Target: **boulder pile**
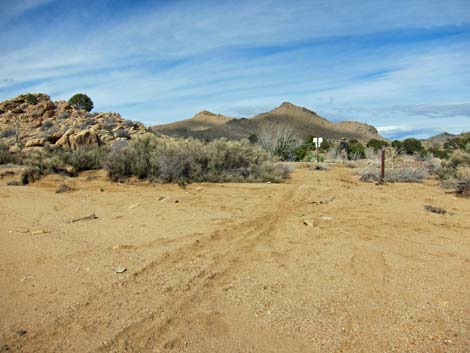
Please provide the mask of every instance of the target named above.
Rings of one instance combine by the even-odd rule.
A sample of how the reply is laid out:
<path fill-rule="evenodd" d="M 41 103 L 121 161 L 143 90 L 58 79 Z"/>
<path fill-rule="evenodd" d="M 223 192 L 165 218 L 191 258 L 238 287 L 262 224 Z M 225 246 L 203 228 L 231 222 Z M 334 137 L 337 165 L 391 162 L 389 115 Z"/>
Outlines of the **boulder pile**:
<path fill-rule="evenodd" d="M 150 132 L 142 123 L 123 119 L 118 113 L 92 113 L 72 107 L 65 101 L 52 101 L 47 94 L 24 94 L 15 98 L 0 103 L 0 143 L 9 146 L 11 151 L 25 151 L 46 146 L 76 149 L 85 146 L 96 146 L 113 143 L 119 140 L 128 140 L 138 135 Z"/>

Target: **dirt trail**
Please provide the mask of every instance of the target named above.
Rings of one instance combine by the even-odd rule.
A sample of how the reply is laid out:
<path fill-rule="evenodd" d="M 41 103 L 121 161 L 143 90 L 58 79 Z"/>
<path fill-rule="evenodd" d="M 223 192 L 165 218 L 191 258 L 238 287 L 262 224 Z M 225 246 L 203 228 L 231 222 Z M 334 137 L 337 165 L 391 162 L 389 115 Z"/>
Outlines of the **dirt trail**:
<path fill-rule="evenodd" d="M 0 181 L 0 237 L 2 244 L 0 251 L 0 351 L 19 352 L 387 352 L 467 352 L 470 345 L 470 211 L 470 201 L 458 198 L 437 187 L 432 180 L 423 184 L 396 184 L 380 186 L 358 182 L 352 170 L 340 166 L 328 171 L 312 171 L 299 167 L 288 184 L 197 184 L 184 189 L 170 185 L 122 185 L 109 183 L 98 173 L 86 173 L 75 179 L 50 176 L 29 187 L 8 187 L 5 180 Z M 452 214 L 438 215 L 423 210 L 424 203 L 446 208 Z M 59 194 L 53 192 L 63 182 L 71 185 L 76 191 Z M 69 224 L 67 220 L 83 217 L 94 212 L 99 218 Z M 118 265 L 127 266 L 127 272 L 117 275 L 113 269 Z"/>

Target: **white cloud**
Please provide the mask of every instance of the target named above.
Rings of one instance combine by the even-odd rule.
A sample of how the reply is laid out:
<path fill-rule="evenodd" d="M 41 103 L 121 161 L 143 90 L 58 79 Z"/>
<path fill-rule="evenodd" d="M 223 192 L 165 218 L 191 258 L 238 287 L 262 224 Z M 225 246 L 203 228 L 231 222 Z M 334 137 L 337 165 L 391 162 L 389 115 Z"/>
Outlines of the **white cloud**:
<path fill-rule="evenodd" d="M 64 18 L 38 30 L 34 39 L 23 37 L 24 29 L 12 25 L 4 35 L 13 45 L 0 56 L 0 100 L 24 91 L 42 91 L 50 94 L 56 99 L 65 99 L 75 92 L 84 91 L 92 96 L 98 109 L 118 110 L 133 119 L 159 123 L 191 116 L 198 110 L 207 109 L 231 115 L 251 115 L 271 108 L 286 100 L 331 114 L 336 120 L 356 119 L 385 126 L 394 126 L 411 116 L 423 124 L 423 118 L 438 110 L 444 115 L 444 109 L 439 105 L 467 104 L 470 75 L 468 63 L 469 44 L 456 39 L 416 42 L 403 40 L 400 33 L 389 43 L 363 36 L 384 31 L 437 28 L 443 26 L 457 26 L 470 23 L 470 12 L 466 11 L 466 1 L 431 1 L 427 0 L 358 2 L 342 1 L 300 1 L 290 2 L 261 0 L 253 2 L 180 1 L 134 9 L 122 17 L 103 14 L 89 26 L 81 26 L 73 11 L 64 12 Z M 18 17 L 48 1 L 24 1 L 8 10 L 9 17 Z M 349 40 L 337 40 L 342 36 L 350 36 Z M 35 26 L 33 17 L 27 26 Z M 376 40 L 376 46 L 367 42 Z"/>

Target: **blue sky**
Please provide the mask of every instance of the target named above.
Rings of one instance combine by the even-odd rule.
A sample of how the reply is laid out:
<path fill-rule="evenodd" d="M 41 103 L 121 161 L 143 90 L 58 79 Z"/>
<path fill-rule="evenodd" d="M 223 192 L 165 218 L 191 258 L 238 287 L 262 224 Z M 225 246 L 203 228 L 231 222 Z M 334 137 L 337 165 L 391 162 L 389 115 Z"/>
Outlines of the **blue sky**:
<path fill-rule="evenodd" d="M 470 129 L 470 0 L 353 1 L 349 0 L 309 1 L 258 0 L 254 1 L 154 1 L 122 0 L 85 1 L 75 0 L 0 0 L 0 41 L 2 48 L 0 59 L 0 101 L 25 92 L 47 92 L 54 100 L 67 99 L 76 92 L 86 92 L 94 101 L 96 111 L 117 111 L 127 118 L 150 124 L 159 124 L 187 118 L 204 109 L 236 117 L 249 116 L 272 109 L 285 101 L 307 107 L 334 121 L 356 120 L 374 124 L 385 137 L 398 138 L 409 136 L 425 137 L 444 131 L 456 133 Z"/>

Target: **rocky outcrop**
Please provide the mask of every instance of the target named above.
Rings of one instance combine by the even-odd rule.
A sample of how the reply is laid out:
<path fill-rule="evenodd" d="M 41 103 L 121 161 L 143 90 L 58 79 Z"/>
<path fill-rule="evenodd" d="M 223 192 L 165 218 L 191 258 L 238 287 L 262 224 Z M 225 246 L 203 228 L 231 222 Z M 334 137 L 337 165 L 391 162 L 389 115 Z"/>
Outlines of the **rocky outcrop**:
<path fill-rule="evenodd" d="M 82 130 L 82 131 L 74 129 L 70 129 L 62 135 L 62 136 L 55 144 L 55 145 L 67 148 L 76 149 L 83 147 L 98 146 L 103 145 L 99 137 L 95 131 L 90 129 L 86 130 Z"/>
<path fill-rule="evenodd" d="M 0 142 L 9 146 L 15 146 L 15 150 L 22 148 L 28 149 L 45 146 L 76 149 L 82 146 L 93 146 L 105 144 L 113 144 L 116 140 L 131 139 L 136 136 L 151 131 L 141 123 L 123 119 L 118 113 L 92 113 L 76 109 L 64 101 L 52 101 L 47 94 L 25 94 L 0 103 Z"/>

